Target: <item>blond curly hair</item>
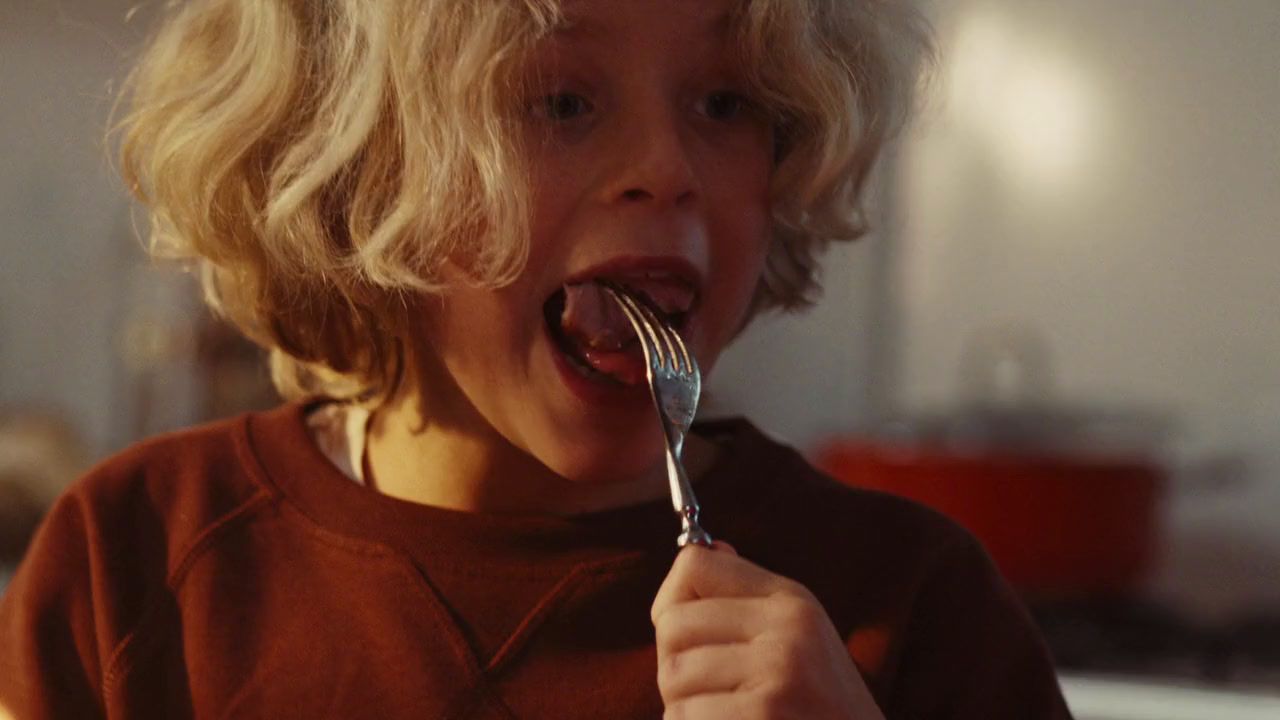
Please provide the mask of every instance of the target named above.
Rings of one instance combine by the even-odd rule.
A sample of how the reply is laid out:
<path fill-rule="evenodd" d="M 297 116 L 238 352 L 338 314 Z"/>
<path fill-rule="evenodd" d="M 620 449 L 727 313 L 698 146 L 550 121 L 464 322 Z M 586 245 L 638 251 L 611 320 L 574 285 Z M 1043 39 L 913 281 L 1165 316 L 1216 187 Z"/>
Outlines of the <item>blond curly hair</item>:
<path fill-rule="evenodd" d="M 407 333 L 404 293 L 445 293 L 442 269 L 447 259 L 487 286 L 502 286 L 519 274 L 527 257 L 531 195 L 522 144 L 511 118 L 521 109 L 524 58 L 536 43 L 564 22 L 558 0 L 189 0 L 171 4 L 125 86 L 121 149 L 123 175 L 132 193 L 150 209 L 150 246 L 157 255 L 191 261 L 200 271 L 208 303 L 271 353 L 273 380 L 284 397 L 377 395 L 388 391 L 404 362 Z M 772 179 L 773 240 L 753 309 L 804 307 L 816 292 L 818 258 L 829 241 L 856 239 L 867 231 L 861 198 L 868 173 L 887 138 L 900 126 L 913 92 L 917 61 L 930 45 L 924 21 L 904 0 L 743 0 L 732 18 L 750 95 L 774 120 L 778 156 Z"/>

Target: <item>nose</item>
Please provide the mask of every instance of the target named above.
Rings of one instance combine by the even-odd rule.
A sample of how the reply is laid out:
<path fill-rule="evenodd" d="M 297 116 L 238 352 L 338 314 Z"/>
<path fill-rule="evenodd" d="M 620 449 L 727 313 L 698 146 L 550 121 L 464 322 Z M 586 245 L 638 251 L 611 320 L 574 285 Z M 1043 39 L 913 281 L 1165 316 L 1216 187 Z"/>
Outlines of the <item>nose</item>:
<path fill-rule="evenodd" d="M 619 134 L 615 138 L 614 147 L 620 148 L 611 180 L 605 188 L 606 201 L 628 205 L 647 204 L 659 207 L 674 207 L 689 204 L 698 196 L 697 179 L 687 133 L 683 131 L 676 112 L 659 108 L 651 108 L 642 114 L 634 115 L 619 125 Z"/>

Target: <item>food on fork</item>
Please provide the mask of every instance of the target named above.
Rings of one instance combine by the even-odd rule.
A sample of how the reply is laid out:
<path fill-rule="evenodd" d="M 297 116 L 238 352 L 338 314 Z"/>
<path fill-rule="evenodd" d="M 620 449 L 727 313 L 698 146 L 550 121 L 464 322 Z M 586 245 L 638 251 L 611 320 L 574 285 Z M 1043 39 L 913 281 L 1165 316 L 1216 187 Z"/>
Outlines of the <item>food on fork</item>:
<path fill-rule="evenodd" d="M 548 303 L 546 310 L 548 326 L 560 349 L 582 370 L 589 371 L 594 379 L 605 379 L 627 385 L 639 385 L 645 381 L 644 359 L 633 328 L 623 312 L 595 280 L 566 284 Z M 645 301 L 670 327 L 682 327 L 695 300 L 695 290 L 686 282 L 672 275 L 652 273 L 614 280 Z"/>

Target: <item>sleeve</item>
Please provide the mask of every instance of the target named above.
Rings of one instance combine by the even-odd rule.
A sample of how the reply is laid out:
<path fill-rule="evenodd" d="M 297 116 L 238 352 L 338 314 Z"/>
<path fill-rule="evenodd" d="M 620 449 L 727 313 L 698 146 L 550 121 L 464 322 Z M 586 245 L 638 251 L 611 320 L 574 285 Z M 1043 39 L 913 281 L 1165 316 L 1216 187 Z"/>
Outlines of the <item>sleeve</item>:
<path fill-rule="evenodd" d="M 1070 720 L 1071 716 L 1061 692 L 1049 652 L 1021 601 L 1000 575 L 980 544 L 967 533 L 944 550 L 925 580 L 904 629 L 901 664 L 885 709 L 887 718 L 932 718 L 956 720 Z"/>
<path fill-rule="evenodd" d="M 64 496 L 47 515 L 0 602 L 0 720 L 51 718 L 91 718 L 104 716 L 101 700 L 101 662 L 93 596 L 92 550 L 85 503 L 73 496 Z"/>

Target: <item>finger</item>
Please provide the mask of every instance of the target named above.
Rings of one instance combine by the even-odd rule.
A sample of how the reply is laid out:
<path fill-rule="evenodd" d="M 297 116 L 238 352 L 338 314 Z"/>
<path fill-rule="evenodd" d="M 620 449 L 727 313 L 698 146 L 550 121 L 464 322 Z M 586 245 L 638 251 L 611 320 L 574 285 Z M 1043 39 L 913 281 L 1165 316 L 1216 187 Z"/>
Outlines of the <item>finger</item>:
<path fill-rule="evenodd" d="M 671 607 L 655 620 L 656 644 L 659 654 L 673 654 L 700 645 L 736 643 L 749 641 L 768 627 L 767 609 L 758 598 L 713 598 L 684 602 Z"/>
<path fill-rule="evenodd" d="M 796 584 L 792 581 L 769 572 L 733 553 L 721 552 L 690 544 L 681 550 L 655 598 L 651 611 L 651 619 L 655 619 L 670 606 L 690 600 L 713 597 L 760 597 L 793 589 Z"/>
<path fill-rule="evenodd" d="M 750 677 L 752 659 L 750 646 L 743 643 L 716 645 L 704 645 L 666 656 L 659 655 L 657 682 L 664 702 L 669 704 L 693 695 L 734 691 L 743 685 Z"/>
<path fill-rule="evenodd" d="M 665 705 L 663 720 L 735 720 L 759 714 L 750 712 L 750 708 L 745 707 L 748 697 L 737 693 L 710 693 L 687 697 Z"/>
<path fill-rule="evenodd" d="M 726 551 L 738 557 L 739 554 L 734 546 L 727 542 L 722 540 L 713 540 L 711 547 L 714 551 Z"/>

